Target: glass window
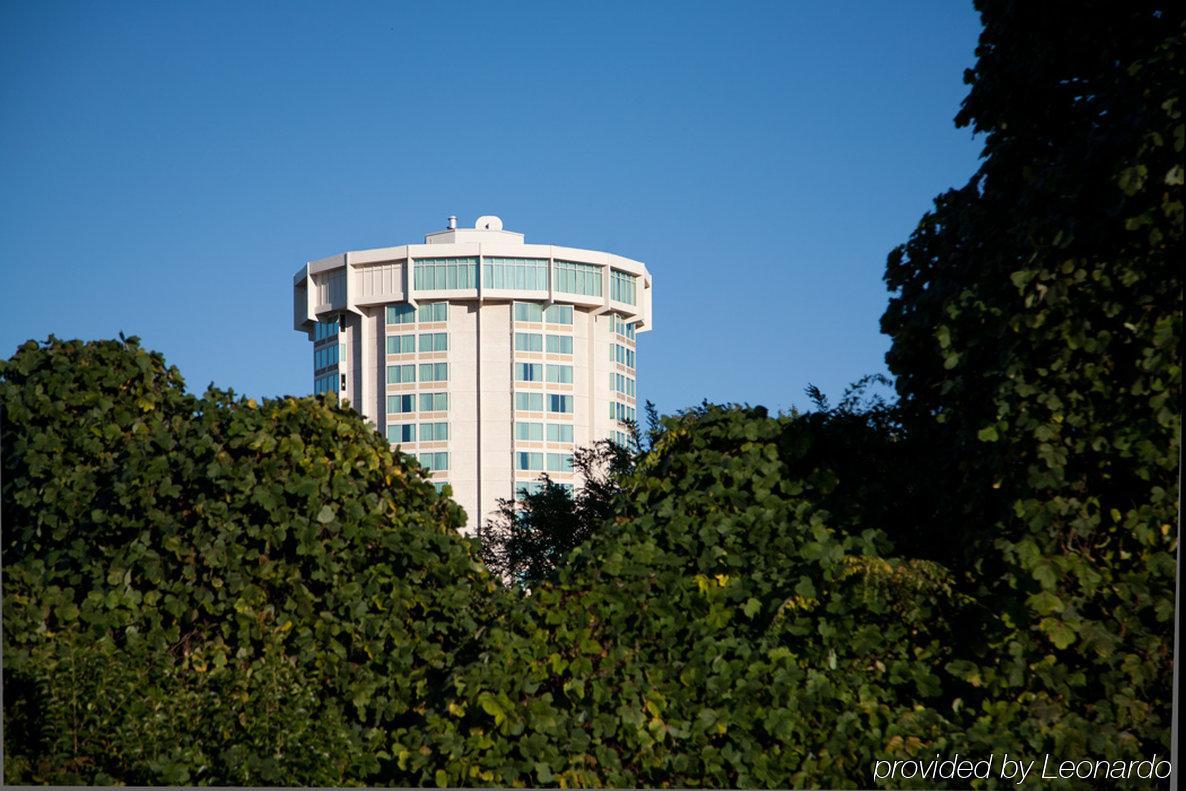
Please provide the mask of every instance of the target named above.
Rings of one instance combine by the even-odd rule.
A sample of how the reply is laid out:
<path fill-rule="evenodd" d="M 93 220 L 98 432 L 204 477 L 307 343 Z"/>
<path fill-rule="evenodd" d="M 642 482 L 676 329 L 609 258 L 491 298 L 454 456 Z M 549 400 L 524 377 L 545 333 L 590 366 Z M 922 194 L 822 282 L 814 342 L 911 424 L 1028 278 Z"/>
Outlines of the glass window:
<path fill-rule="evenodd" d="M 396 424 L 387 426 L 387 438 L 390 443 L 395 443 L 414 442 L 416 438 L 416 428 L 415 424 Z"/>
<path fill-rule="evenodd" d="M 404 365 L 387 365 L 387 383 L 391 384 L 416 382 L 416 373 L 414 364 L 406 364 Z"/>
<path fill-rule="evenodd" d="M 553 472 L 572 472 L 573 454 L 552 453 L 547 453 L 547 470 Z"/>
<path fill-rule="evenodd" d="M 387 396 L 387 413 L 392 414 L 397 414 L 410 413 L 415 411 L 415 404 L 414 395 L 409 394 L 403 395 L 391 395 Z"/>
<path fill-rule="evenodd" d="M 447 452 L 427 452 L 419 454 L 419 463 L 429 471 L 447 470 L 449 467 Z"/>
<path fill-rule="evenodd" d="M 573 307 L 570 305 L 550 305 L 544 313 L 544 320 L 550 323 L 556 324 L 573 325 Z"/>
<path fill-rule="evenodd" d="M 532 422 L 515 422 L 515 437 L 517 440 L 542 441 L 543 437 L 543 424 Z"/>
<path fill-rule="evenodd" d="M 476 257 L 458 257 L 454 258 L 436 258 L 416 260 L 414 271 L 414 286 L 416 290 L 453 290 L 476 289 L 478 266 Z"/>
<path fill-rule="evenodd" d="M 421 363 L 419 367 L 420 379 L 421 382 L 443 381 L 448 381 L 448 363 Z"/>
<path fill-rule="evenodd" d="M 448 438 L 448 422 L 420 423 L 420 439 L 422 442 L 433 441 L 446 441 Z"/>
<path fill-rule="evenodd" d="M 514 337 L 515 351 L 541 352 L 543 349 L 543 335 L 536 333 L 515 332 Z"/>
<path fill-rule="evenodd" d="M 546 364 L 546 381 L 552 383 L 572 383 L 573 379 L 573 367 L 570 365 Z"/>
<path fill-rule="evenodd" d="M 320 341 L 338 334 L 340 326 L 340 319 L 337 315 L 324 321 L 317 322 L 314 327 L 314 341 Z"/>
<path fill-rule="evenodd" d="M 443 322 L 447 321 L 448 302 L 432 302 L 420 304 L 417 315 L 418 321 L 423 323 L 432 322 Z"/>
<path fill-rule="evenodd" d="M 538 363 L 515 363 L 515 377 L 516 381 L 543 381 L 544 366 Z"/>
<path fill-rule="evenodd" d="M 393 305 L 388 305 L 386 309 L 386 324 L 405 324 L 414 322 L 416 311 L 411 305 L 404 303 Z"/>
<path fill-rule="evenodd" d="M 443 332 L 435 333 L 421 333 L 419 337 L 420 348 L 421 352 L 447 351 L 448 347 L 448 334 Z"/>
<path fill-rule="evenodd" d="M 553 442 L 573 442 L 573 426 L 567 424 L 549 423 L 547 426 L 547 440 Z"/>
<path fill-rule="evenodd" d="M 572 413 L 573 397 L 570 395 L 563 395 L 551 394 L 548 396 L 549 402 L 549 406 L 548 411 L 556 413 Z"/>
<path fill-rule="evenodd" d="M 572 354 L 573 346 L 573 340 L 571 336 L 553 335 L 546 335 L 547 345 L 547 350 L 549 353 Z"/>
<path fill-rule="evenodd" d="M 602 266 L 557 260 L 554 264 L 553 275 L 553 291 L 578 294 L 590 296 L 602 296 Z"/>
<path fill-rule="evenodd" d="M 542 321 L 542 306 L 536 303 L 516 302 L 514 305 L 514 320 L 522 322 L 526 321 L 533 322 L 538 322 Z"/>
<path fill-rule="evenodd" d="M 516 452 L 516 469 L 523 470 L 543 470 L 544 466 L 544 454 L 536 452 Z"/>
<path fill-rule="evenodd" d="M 411 353 L 415 351 L 415 336 L 410 333 L 405 335 L 389 335 L 386 339 L 386 350 L 387 354 L 394 354 Z"/>
<path fill-rule="evenodd" d="M 636 277 L 628 273 L 617 270 L 611 270 L 610 285 L 610 299 L 632 305 L 635 305 L 635 283 Z"/>
<path fill-rule="evenodd" d="M 536 290 L 547 291 L 547 259 L 483 257 L 483 288 L 494 289 Z"/>
<path fill-rule="evenodd" d="M 449 485 L 447 481 L 434 481 L 433 485 L 435 489 L 438 494 L 443 492 L 444 488 Z"/>
<path fill-rule="evenodd" d="M 448 409 L 448 394 L 445 392 L 438 392 L 434 393 L 421 393 L 419 396 L 421 411 L 443 411 Z"/>
<path fill-rule="evenodd" d="M 516 410 L 526 411 L 543 412 L 543 393 L 520 392 L 516 392 L 515 396 Z"/>
<path fill-rule="evenodd" d="M 537 494 L 543 490 L 545 485 L 543 481 L 532 481 L 528 482 L 516 482 L 516 499 L 522 499 L 530 494 Z"/>

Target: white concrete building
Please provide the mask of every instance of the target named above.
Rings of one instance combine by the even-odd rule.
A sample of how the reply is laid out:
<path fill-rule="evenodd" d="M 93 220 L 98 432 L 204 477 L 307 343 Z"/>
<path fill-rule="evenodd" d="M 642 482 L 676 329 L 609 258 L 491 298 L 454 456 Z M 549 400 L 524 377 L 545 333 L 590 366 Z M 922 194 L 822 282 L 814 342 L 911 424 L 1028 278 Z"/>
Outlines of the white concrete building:
<path fill-rule="evenodd" d="M 527 244 L 522 234 L 503 230 L 500 218 L 484 215 L 472 229 L 458 227 L 451 216 L 447 229 L 426 235 L 425 243 L 349 252 L 306 263 L 294 276 L 294 327 L 313 340 L 314 393 L 335 391 L 358 409 L 396 446 L 418 458 L 439 485 L 451 484 L 454 498 L 467 512 L 470 531 L 497 509 L 497 500 L 536 485 L 543 471 L 558 483 L 573 485 L 572 450 L 606 437 L 625 442 L 624 420 L 637 418 L 635 333 L 651 330 L 652 277 L 643 263 L 608 253 L 550 245 Z"/>

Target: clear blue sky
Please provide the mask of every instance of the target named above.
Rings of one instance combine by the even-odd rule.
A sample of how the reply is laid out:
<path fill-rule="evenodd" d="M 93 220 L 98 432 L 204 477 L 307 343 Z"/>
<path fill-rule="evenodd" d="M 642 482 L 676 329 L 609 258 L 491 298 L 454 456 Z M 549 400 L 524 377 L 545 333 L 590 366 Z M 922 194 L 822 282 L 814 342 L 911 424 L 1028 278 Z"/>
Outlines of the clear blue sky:
<path fill-rule="evenodd" d="M 655 332 L 640 336 L 639 392 L 666 412 L 707 400 L 801 407 L 809 381 L 835 396 L 853 379 L 882 370 L 888 342 L 877 328 L 887 297 L 881 278 L 887 251 L 906 239 L 935 194 L 965 181 L 976 167 L 980 141 L 953 126 L 980 26 L 970 2 L 568 3 L 56 3 L 0 3 L 0 356 L 30 337 L 111 338 L 122 330 L 165 354 L 197 392 L 210 382 L 255 396 L 310 393 L 310 344 L 291 328 L 291 275 L 304 261 L 347 250 L 416 242 L 455 213 L 464 224 L 488 212 L 534 241 L 611 251 L 646 262 L 655 277 Z"/>

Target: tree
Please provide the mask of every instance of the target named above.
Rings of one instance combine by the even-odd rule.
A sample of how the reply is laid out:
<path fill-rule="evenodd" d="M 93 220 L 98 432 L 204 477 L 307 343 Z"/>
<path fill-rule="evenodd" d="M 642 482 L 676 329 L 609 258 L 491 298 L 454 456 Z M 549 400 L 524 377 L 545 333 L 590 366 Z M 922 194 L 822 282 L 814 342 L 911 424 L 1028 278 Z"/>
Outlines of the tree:
<path fill-rule="evenodd" d="M 1156 2 L 1018 3 L 978 2 L 984 23 L 976 65 L 965 77 L 972 88 L 956 121 L 984 136 L 983 166 L 965 187 L 941 195 L 908 242 L 890 256 L 885 279 L 894 294 L 882 327 L 894 340 L 887 359 L 897 380 L 902 420 L 929 506 L 918 529 L 957 573 L 962 589 L 986 605 L 969 625 L 979 636 L 951 671 L 966 682 L 959 694 L 977 714 L 968 726 L 968 750 L 1001 744 L 1001 734 L 1038 752 L 1105 758 L 1143 757 L 1168 748 L 1172 622 L 1181 420 L 1182 238 L 1184 32 L 1181 6 Z"/>
<path fill-rule="evenodd" d="M 30 341 L 0 365 L 0 441 L 3 445 L 4 656 L 6 781 L 14 782 L 97 783 L 333 784 L 372 781 L 397 783 L 403 776 L 388 750 L 392 739 L 419 728 L 427 705 L 454 667 L 477 654 L 477 639 L 494 610 L 493 585 L 455 529 L 464 522 L 460 507 L 438 495 L 411 458 L 395 454 L 361 417 L 329 400 L 282 399 L 260 403 L 211 389 L 202 399 L 186 394 L 180 374 L 134 340 L 87 343 L 50 339 L 44 346 Z"/>
<path fill-rule="evenodd" d="M 542 486 L 536 491 L 523 491 L 518 499 L 500 499 L 498 514 L 484 525 L 479 536 L 481 547 L 478 555 L 493 573 L 524 587 L 553 577 L 573 549 L 595 534 L 614 514 L 622 476 L 631 469 L 634 459 L 630 451 L 617 443 L 602 440 L 589 447 L 576 449 L 573 455 L 573 468 L 579 483 L 574 495 L 544 475 L 540 479 Z"/>

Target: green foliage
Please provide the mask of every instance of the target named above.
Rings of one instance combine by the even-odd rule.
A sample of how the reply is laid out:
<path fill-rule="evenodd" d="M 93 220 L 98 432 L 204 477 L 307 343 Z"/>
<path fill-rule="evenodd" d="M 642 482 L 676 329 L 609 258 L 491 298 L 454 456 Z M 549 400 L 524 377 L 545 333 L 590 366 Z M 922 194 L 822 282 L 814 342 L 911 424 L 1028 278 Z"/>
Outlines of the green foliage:
<path fill-rule="evenodd" d="M 966 736 L 969 751 L 1009 743 L 1068 757 L 1127 758 L 1167 752 L 1170 718 L 1172 627 L 1181 413 L 1183 84 L 1184 30 L 1180 6 L 1154 3 L 984 3 L 978 65 L 966 77 L 972 87 L 958 120 L 985 135 L 984 165 L 967 186 L 941 196 L 906 245 L 890 256 L 886 279 L 896 294 L 882 324 L 894 341 L 888 360 L 897 380 L 903 418 L 934 515 L 921 525 L 937 546 L 936 556 L 956 570 L 962 589 L 989 605 L 973 624 L 984 636 L 970 646 L 956 674 L 969 682 L 961 693 L 976 712 Z"/>
<path fill-rule="evenodd" d="M 458 662 L 465 661 L 488 614 L 492 584 L 453 530 L 464 522 L 460 508 L 437 495 L 410 458 L 394 455 L 357 414 L 311 398 L 257 403 L 213 390 L 200 399 L 187 395 L 177 372 L 129 342 L 51 342 L 44 346 L 29 342 L 0 367 L 0 407 L 3 411 L 4 644 L 8 780 L 47 782 L 172 782 L 333 784 L 385 773 L 383 743 L 389 730 L 416 726 L 421 709 Z M 314 761 L 312 750 L 332 750 L 334 760 Z"/>
<path fill-rule="evenodd" d="M 502 578 L 527 588 L 544 579 L 552 579 L 574 549 L 598 532 L 604 524 L 614 516 L 620 489 L 620 478 L 631 469 L 635 459 L 627 449 L 613 442 L 603 440 L 587 448 L 579 448 L 574 452 L 573 469 L 580 481 L 574 495 L 542 475 L 543 488 L 535 492 L 526 492 L 517 500 L 501 500 L 498 514 L 479 529 L 480 557 L 490 571 Z"/>

